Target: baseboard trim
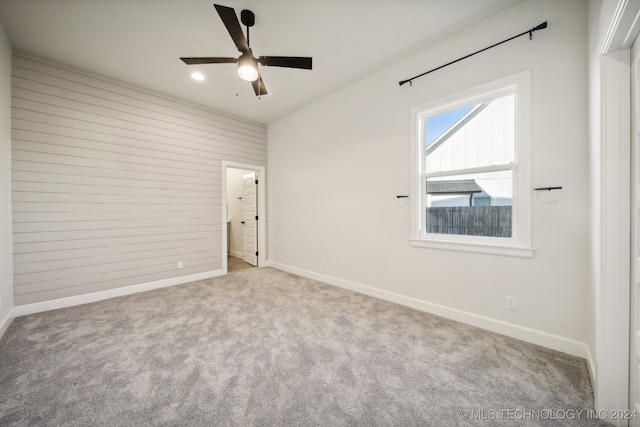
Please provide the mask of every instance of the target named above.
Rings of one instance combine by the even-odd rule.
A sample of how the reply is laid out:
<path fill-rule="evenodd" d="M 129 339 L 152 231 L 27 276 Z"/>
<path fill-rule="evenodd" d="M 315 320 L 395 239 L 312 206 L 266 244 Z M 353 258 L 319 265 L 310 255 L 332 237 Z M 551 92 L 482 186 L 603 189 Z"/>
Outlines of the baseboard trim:
<path fill-rule="evenodd" d="M 15 306 L 13 310 L 13 318 L 41 312 L 85 304 L 142 292 L 173 286 L 220 276 L 225 274 L 224 269 L 216 270 L 150 282 L 135 285 L 127 286 L 75 296 L 67 297 L 46 301 Z"/>
<path fill-rule="evenodd" d="M 593 362 L 588 347 L 585 343 L 545 332 L 460 310 L 411 297 L 330 276 L 267 260 L 266 266 L 333 285 L 392 302 L 467 324 L 541 346 L 579 357 L 587 359 L 589 370 L 593 370 Z"/>
<path fill-rule="evenodd" d="M 243 253 L 239 251 L 229 251 L 229 255 L 233 257 L 242 259 L 243 257 Z"/>

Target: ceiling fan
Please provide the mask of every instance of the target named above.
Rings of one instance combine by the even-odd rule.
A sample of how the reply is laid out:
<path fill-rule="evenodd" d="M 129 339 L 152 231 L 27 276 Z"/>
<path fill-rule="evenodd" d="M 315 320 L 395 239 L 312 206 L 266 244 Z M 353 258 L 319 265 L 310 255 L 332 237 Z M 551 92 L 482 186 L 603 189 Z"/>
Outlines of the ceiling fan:
<path fill-rule="evenodd" d="M 233 41 L 241 54 L 238 58 L 228 57 L 180 57 L 182 61 L 188 65 L 222 63 L 238 63 L 238 77 L 251 82 L 256 96 L 268 94 L 266 88 L 258 71 L 258 64 L 265 66 L 273 66 L 304 69 L 312 69 L 312 57 L 264 56 L 254 57 L 249 44 L 249 28 L 255 24 L 255 15 L 249 10 L 241 10 L 241 21 L 246 27 L 247 36 L 245 37 L 234 9 L 230 7 L 214 4 L 215 8 L 228 31 Z"/>

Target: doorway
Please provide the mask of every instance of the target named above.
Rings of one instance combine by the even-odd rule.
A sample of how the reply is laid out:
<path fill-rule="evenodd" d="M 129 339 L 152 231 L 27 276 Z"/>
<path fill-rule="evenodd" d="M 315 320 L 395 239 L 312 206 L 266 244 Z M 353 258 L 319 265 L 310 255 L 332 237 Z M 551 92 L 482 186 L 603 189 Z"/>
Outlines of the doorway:
<path fill-rule="evenodd" d="M 226 273 L 264 265 L 265 230 L 264 223 L 265 214 L 264 179 L 264 167 L 230 162 L 223 162 L 223 198 L 222 202 L 223 210 L 223 255 L 223 268 Z"/>

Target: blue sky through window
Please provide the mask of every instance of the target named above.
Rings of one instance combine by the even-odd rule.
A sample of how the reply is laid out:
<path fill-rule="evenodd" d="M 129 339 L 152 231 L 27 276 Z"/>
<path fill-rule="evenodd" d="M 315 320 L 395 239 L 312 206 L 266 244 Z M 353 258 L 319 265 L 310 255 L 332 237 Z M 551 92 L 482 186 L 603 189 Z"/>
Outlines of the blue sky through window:
<path fill-rule="evenodd" d="M 426 147 L 430 145 L 448 129 L 470 111 L 474 107 L 473 105 L 448 112 L 428 117 L 426 120 Z"/>

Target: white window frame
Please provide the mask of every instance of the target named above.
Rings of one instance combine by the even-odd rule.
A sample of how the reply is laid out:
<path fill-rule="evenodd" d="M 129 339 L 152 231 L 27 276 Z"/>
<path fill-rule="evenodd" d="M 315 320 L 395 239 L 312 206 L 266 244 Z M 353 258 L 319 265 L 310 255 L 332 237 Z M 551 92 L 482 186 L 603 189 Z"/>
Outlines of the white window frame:
<path fill-rule="evenodd" d="M 530 143 L 531 85 L 530 71 L 524 71 L 433 101 L 416 106 L 411 109 L 411 154 L 412 159 L 411 190 L 412 226 L 410 242 L 412 246 L 448 250 L 452 250 L 529 258 L 533 257 L 534 250 L 531 246 L 531 151 Z M 426 233 L 426 179 L 444 174 L 426 171 L 425 121 L 427 117 L 507 95 L 511 93 L 515 94 L 515 135 L 514 162 L 507 165 L 491 166 L 467 169 L 455 172 L 468 173 L 502 170 L 511 170 L 513 190 L 512 209 L 512 238 L 506 238 Z"/>

